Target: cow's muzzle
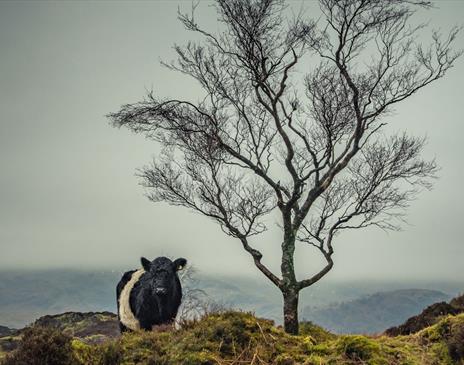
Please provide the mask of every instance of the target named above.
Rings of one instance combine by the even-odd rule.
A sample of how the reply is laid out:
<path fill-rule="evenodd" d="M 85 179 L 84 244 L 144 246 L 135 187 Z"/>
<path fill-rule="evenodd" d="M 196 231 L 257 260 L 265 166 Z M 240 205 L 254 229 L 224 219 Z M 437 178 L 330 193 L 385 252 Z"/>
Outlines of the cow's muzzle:
<path fill-rule="evenodd" d="M 167 289 L 163 287 L 160 287 L 155 289 L 155 294 L 160 295 L 165 295 L 167 293 Z"/>

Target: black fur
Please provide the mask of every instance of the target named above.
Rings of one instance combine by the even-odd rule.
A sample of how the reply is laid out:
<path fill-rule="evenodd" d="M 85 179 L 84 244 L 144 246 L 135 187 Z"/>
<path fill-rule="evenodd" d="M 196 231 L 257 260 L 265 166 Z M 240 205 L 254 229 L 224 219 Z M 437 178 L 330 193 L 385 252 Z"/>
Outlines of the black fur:
<path fill-rule="evenodd" d="M 175 318 L 182 299 L 182 288 L 177 273 L 180 270 L 185 266 L 187 260 L 180 258 L 173 262 L 169 259 L 165 257 L 159 257 L 151 262 L 145 258 L 141 258 L 141 262 L 145 272 L 134 286 L 131 292 L 129 301 L 131 310 L 140 323 L 140 327 L 145 330 L 151 330 L 154 325 L 164 324 L 173 322 Z M 117 286 L 117 295 L 118 317 L 119 319 L 119 301 L 121 292 L 136 270 L 132 270 L 125 273 Z M 122 332 L 131 330 L 119 321 L 120 329 Z"/>

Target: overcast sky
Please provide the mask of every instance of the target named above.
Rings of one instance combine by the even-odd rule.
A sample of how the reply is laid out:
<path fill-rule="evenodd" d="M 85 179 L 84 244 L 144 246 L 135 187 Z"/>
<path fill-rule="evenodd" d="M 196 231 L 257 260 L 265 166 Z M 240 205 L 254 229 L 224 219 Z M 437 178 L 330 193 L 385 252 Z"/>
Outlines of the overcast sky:
<path fill-rule="evenodd" d="M 183 208 L 151 203 L 146 199 L 134 171 L 149 162 L 158 150 L 156 144 L 124 129 L 118 130 L 109 125 L 105 115 L 117 110 L 121 104 L 142 100 L 148 88 L 163 96 L 195 98 L 197 90 L 192 82 L 161 67 L 159 59 L 173 60 L 172 43 L 185 43 L 191 36 L 176 19 L 177 6 L 189 10 L 191 2 L 144 2 L 40 2 L 0 1 L 0 268 L 87 267 L 97 268 L 136 267 L 141 254 L 151 258 L 161 255 L 183 256 L 205 273 L 256 274 L 252 261 L 236 241 L 225 236 L 216 224 Z M 333 279 L 464 279 L 462 264 L 464 256 L 463 233 L 463 140 L 464 124 L 463 111 L 464 60 L 462 57 L 446 77 L 404 102 L 390 119 L 392 128 L 429 136 L 426 157 L 436 157 L 441 169 L 433 191 L 422 193 L 408 211 L 409 223 L 401 232 L 389 233 L 373 230 L 345 233 L 336 240 L 335 268 L 328 276 Z M 447 29 L 454 24 L 462 24 L 464 17 L 464 1 L 438 1 L 439 8 L 424 14 L 433 27 Z M 270 233 L 257 246 L 265 252 L 264 262 L 278 269 L 280 236 Z M 319 261 L 310 258 L 314 251 L 298 247 L 297 263 L 301 274 L 312 272 Z M 217 27 L 213 10 L 201 2 L 198 21 L 214 31 Z M 460 34 L 458 46 L 464 48 L 464 34 Z M 308 8 L 318 9 L 312 1 Z"/>

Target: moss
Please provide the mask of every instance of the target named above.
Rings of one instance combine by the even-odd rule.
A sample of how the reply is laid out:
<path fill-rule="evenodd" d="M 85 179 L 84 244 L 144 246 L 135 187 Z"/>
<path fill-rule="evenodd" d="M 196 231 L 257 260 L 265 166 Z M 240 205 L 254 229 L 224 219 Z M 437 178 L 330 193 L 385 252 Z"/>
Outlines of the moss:
<path fill-rule="evenodd" d="M 375 339 L 380 346 L 380 350 L 382 355 L 385 359 L 389 359 L 392 363 L 404 365 L 423 365 L 422 361 L 423 355 L 423 349 L 408 337 L 403 337 L 393 338 L 384 336 Z"/>
<path fill-rule="evenodd" d="M 464 315 L 449 317 L 417 334 L 397 337 L 371 337 L 358 335 L 346 336 L 334 335 L 310 323 L 302 324 L 301 336 L 290 336 L 280 328 L 274 326 L 272 321 L 258 318 L 249 313 L 231 311 L 207 315 L 200 320 L 189 322 L 180 330 L 171 329 L 160 332 L 146 332 L 142 331 L 124 334 L 118 338 L 99 343 L 88 342 L 86 338 L 82 340 L 75 339 L 71 341 L 72 356 L 79 365 L 197 365 L 228 364 L 319 365 L 364 364 L 373 365 L 435 365 L 460 364 L 463 350 Z"/>
<path fill-rule="evenodd" d="M 427 328 L 418 333 L 417 339 L 427 350 L 431 357 L 435 358 L 438 364 L 460 364 L 464 363 L 464 314 L 460 314 L 456 316 L 449 316 L 443 319 L 435 325 Z"/>
<path fill-rule="evenodd" d="M 342 336 L 339 340 L 337 346 L 337 350 L 348 358 L 354 360 L 361 360 L 365 361 L 370 360 L 377 356 L 380 351 L 380 347 L 378 343 L 373 340 L 367 338 L 363 336 L 354 335 L 352 336 Z"/>
<path fill-rule="evenodd" d="M 442 338 L 449 330 L 449 326 L 442 324 L 429 330 L 427 342 L 416 336 L 389 337 L 343 336 L 336 336 L 312 324 L 304 324 L 301 336 L 290 336 L 280 328 L 275 327 L 271 321 L 258 318 L 248 313 L 236 312 L 226 312 L 206 316 L 198 321 L 187 323 L 183 329 L 160 332 L 139 332 L 126 334 L 113 343 L 113 347 L 105 347 L 101 345 L 81 345 L 80 353 L 95 352 L 116 356 L 117 362 L 113 364 L 145 364 L 172 365 L 176 364 L 207 365 L 221 363 L 258 363 L 278 365 L 330 365 L 353 364 L 386 365 L 417 365 L 448 364 L 450 359 L 446 345 Z M 105 364 L 88 359 L 82 363 L 95 364 Z"/>
<path fill-rule="evenodd" d="M 317 343 L 325 342 L 336 338 L 336 335 L 333 334 L 319 326 L 309 321 L 305 321 L 305 322 L 300 323 L 300 335 L 305 336 L 309 336 Z"/>
<path fill-rule="evenodd" d="M 320 355 L 328 355 L 332 353 L 333 351 L 333 346 L 329 346 L 331 345 L 328 343 L 322 343 L 310 347 L 310 352 L 313 353 Z"/>
<path fill-rule="evenodd" d="M 295 364 L 295 360 L 290 355 L 286 354 L 281 354 L 276 357 L 275 362 L 274 360 L 275 365 L 293 365 Z"/>
<path fill-rule="evenodd" d="M 79 340 L 76 339 L 72 341 L 72 348 L 76 358 L 79 364 L 94 365 L 116 365 L 121 363 L 122 359 L 122 354 L 121 349 L 117 341 L 110 341 L 104 344 L 98 345 L 90 345 Z"/>
<path fill-rule="evenodd" d="M 327 364 L 327 362 L 325 358 L 317 355 L 310 355 L 305 361 L 303 364 L 304 365 L 323 365 Z"/>
<path fill-rule="evenodd" d="M 218 363 L 215 356 L 209 352 L 207 351 L 200 351 L 202 352 L 197 352 L 185 354 L 181 356 L 176 359 L 176 363 L 184 365 L 215 365 Z"/>

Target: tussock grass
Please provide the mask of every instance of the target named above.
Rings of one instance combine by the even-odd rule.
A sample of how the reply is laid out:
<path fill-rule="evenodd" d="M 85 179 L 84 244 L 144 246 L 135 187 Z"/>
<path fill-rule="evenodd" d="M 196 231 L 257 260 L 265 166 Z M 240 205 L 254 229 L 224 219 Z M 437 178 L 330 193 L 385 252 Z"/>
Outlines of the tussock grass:
<path fill-rule="evenodd" d="M 64 346 L 70 353 L 68 358 L 77 364 L 96 365 L 131 365 L 135 364 L 158 365 L 237 365 L 244 364 L 261 365 L 265 364 L 280 365 L 330 365 L 353 364 L 382 365 L 439 365 L 464 364 L 464 314 L 446 317 L 438 323 L 415 334 L 406 336 L 390 337 L 385 336 L 373 337 L 358 335 L 350 335 L 336 336 L 309 322 L 301 323 L 301 332 L 299 336 L 290 336 L 269 320 L 258 318 L 249 313 L 227 311 L 219 313 L 211 313 L 198 320 L 186 322 L 181 330 L 164 327 L 151 332 L 141 332 L 127 333 L 116 339 L 97 344 L 93 344 L 64 335 Z M 20 350 L 9 357 L 19 356 L 24 346 Z M 20 364 L 10 359 L 8 365 Z M 38 334 L 37 343 L 42 343 Z"/>

